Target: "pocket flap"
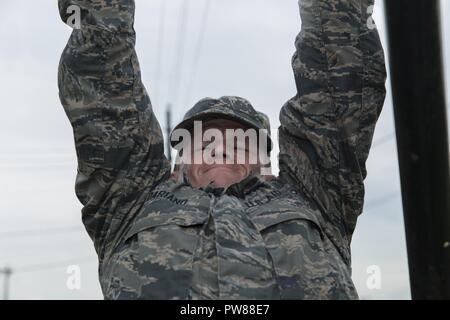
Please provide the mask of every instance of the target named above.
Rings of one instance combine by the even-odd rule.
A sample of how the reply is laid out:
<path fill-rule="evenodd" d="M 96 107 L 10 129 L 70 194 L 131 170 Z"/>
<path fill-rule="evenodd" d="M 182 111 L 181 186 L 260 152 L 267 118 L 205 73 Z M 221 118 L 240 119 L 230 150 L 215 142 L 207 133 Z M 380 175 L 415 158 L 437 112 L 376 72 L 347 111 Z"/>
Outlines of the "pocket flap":
<path fill-rule="evenodd" d="M 135 221 L 130 229 L 127 233 L 126 238 L 127 239 L 140 232 L 144 230 L 160 226 L 172 224 L 181 226 L 185 227 L 204 224 L 207 219 L 207 214 L 200 211 L 179 211 L 171 213 L 165 212 L 152 212 L 141 217 L 137 217 Z"/>
<path fill-rule="evenodd" d="M 279 211 L 261 213 L 251 218 L 259 232 L 263 231 L 263 230 L 280 223 L 292 220 L 297 220 L 297 219 L 310 221 L 316 225 L 318 229 L 322 232 L 322 226 L 321 222 L 320 212 L 312 210 L 306 207 L 301 207 L 297 212 L 291 209 L 283 211 L 281 208 Z"/>

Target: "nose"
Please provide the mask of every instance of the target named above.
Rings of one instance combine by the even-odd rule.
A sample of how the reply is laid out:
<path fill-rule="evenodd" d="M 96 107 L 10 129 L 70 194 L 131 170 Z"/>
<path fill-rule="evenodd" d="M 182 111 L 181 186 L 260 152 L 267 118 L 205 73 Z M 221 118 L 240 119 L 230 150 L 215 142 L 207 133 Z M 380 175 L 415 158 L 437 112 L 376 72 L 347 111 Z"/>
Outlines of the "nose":
<path fill-rule="evenodd" d="M 229 162 L 229 159 L 231 159 L 228 154 L 226 148 L 226 144 L 224 141 L 224 143 L 214 146 L 213 149 L 210 154 L 211 154 L 212 159 L 213 157 L 214 164 L 224 164 Z"/>

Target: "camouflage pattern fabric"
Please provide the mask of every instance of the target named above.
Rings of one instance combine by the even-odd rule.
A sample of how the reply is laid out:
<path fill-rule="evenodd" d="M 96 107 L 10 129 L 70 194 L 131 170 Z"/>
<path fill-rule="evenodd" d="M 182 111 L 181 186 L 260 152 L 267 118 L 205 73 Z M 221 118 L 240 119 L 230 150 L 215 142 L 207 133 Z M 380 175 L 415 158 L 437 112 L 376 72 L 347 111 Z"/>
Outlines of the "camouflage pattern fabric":
<path fill-rule="evenodd" d="M 196 103 L 185 115 L 181 123 L 174 128 L 171 134 L 175 131 L 181 128 L 190 130 L 193 126 L 193 121 L 205 121 L 215 119 L 230 119 L 245 125 L 249 128 L 252 128 L 258 130 L 266 130 L 267 134 L 267 143 L 270 152 L 272 145 L 270 137 L 270 120 L 266 114 L 256 111 L 248 100 L 240 97 L 232 96 L 225 96 L 218 99 L 210 98 L 205 98 Z M 171 137 L 171 143 L 172 147 L 175 147 L 177 143 Z"/>
<path fill-rule="evenodd" d="M 284 105 L 280 114 L 280 177 L 269 181 L 253 175 L 228 188 L 192 188 L 186 180 L 181 182 L 170 179 L 170 165 L 163 154 L 163 137 L 142 82 L 135 50 L 134 0 L 59 0 L 61 19 L 68 21 L 67 7 L 74 5 L 81 7 L 81 29 L 74 30 L 63 53 L 59 69 L 59 86 L 61 101 L 73 127 L 78 160 L 76 193 L 83 205 L 82 219 L 99 255 L 99 277 L 105 299 L 355 299 L 357 294 L 351 279 L 350 242 L 357 218 L 363 207 L 365 167 L 375 125 L 384 101 L 386 76 L 382 49 L 376 29 L 370 29 L 368 24 L 370 0 L 299 0 L 303 28 L 297 38 L 293 66 L 298 93 Z"/>

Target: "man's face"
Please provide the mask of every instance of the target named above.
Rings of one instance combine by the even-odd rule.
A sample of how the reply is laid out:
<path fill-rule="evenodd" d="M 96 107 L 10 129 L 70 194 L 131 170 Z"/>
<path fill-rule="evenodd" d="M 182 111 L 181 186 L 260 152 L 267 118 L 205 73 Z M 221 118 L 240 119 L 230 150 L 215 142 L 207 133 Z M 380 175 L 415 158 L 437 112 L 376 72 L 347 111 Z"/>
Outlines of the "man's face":
<path fill-rule="evenodd" d="M 256 165 L 250 163 L 249 151 L 250 149 L 248 140 L 244 146 L 233 143 L 234 149 L 234 155 L 232 160 L 231 155 L 227 152 L 226 129 L 243 129 L 244 131 L 248 128 L 239 123 L 229 120 L 213 120 L 203 123 L 203 131 L 210 129 L 216 129 L 222 132 L 223 139 L 222 144 L 216 144 L 209 154 L 212 154 L 215 160 L 223 158 L 222 164 L 215 162 L 211 164 L 205 163 L 204 157 L 201 157 L 203 163 L 197 164 L 191 164 L 187 165 L 187 177 L 191 185 L 196 188 L 205 187 L 211 183 L 216 187 L 227 187 L 244 179 L 249 175 L 251 171 Z M 211 145 L 211 141 L 203 142 L 203 147 L 195 149 L 193 146 L 191 156 L 194 157 L 196 153 L 202 153 L 204 155 L 205 146 Z M 245 161 L 238 161 L 238 153 L 245 154 Z"/>

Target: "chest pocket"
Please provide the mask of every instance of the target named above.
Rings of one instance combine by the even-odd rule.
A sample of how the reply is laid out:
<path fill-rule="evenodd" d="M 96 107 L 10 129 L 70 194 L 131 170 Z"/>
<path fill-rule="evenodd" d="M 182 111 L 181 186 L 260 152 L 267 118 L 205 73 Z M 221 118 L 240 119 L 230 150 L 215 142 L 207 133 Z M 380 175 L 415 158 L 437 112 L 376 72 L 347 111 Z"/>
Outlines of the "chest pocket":
<path fill-rule="evenodd" d="M 323 225 L 322 217 L 320 212 L 310 207 L 306 201 L 289 197 L 290 198 L 282 198 L 274 200 L 270 205 L 265 206 L 261 206 L 254 210 L 250 214 L 252 220 L 259 232 L 269 231 L 270 228 L 280 224 L 295 220 L 300 221 L 305 221 L 309 223 L 311 227 L 316 229 L 323 238 L 324 234 L 322 227 Z"/>
<path fill-rule="evenodd" d="M 138 216 L 125 237 L 126 240 L 145 230 L 163 226 L 174 225 L 181 227 L 191 227 L 204 224 L 207 219 L 207 214 L 195 208 L 186 207 L 184 208 L 174 208 L 169 204 L 165 203 L 165 201 L 159 201 L 153 204 L 150 209 L 146 210 L 139 216 Z M 157 210 L 157 207 L 165 208 L 162 210 Z"/>
<path fill-rule="evenodd" d="M 282 299 L 307 299 L 320 297 L 321 288 L 328 277 L 330 271 L 324 246 L 325 235 L 322 229 L 322 222 L 320 213 L 309 207 L 303 202 L 290 199 L 280 199 L 273 207 L 267 208 L 262 207 L 257 214 L 252 217 L 253 222 L 263 238 L 273 263 Z"/>
<path fill-rule="evenodd" d="M 185 206 L 174 205 L 164 200 L 154 200 L 142 211 L 126 234 L 122 248 L 117 257 L 115 270 L 111 276 L 117 284 L 112 289 L 118 291 L 112 294 L 117 298 L 150 299 L 186 299 L 192 278 L 193 256 L 198 244 L 200 228 L 207 221 L 207 214 L 198 209 Z"/>

